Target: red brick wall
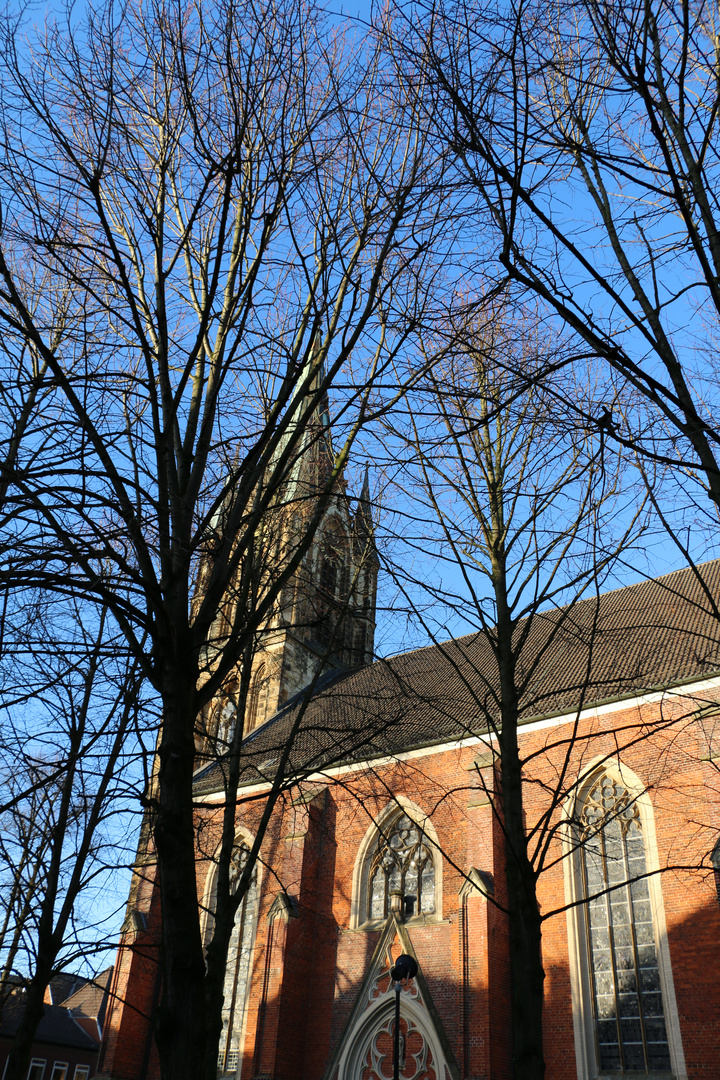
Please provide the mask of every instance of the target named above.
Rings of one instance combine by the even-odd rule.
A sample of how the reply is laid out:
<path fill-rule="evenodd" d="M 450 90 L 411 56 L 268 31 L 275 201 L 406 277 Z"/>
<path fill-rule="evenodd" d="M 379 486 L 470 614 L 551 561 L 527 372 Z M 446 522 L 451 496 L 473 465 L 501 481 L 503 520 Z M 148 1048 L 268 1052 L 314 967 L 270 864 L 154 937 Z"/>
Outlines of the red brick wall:
<path fill-rule="evenodd" d="M 158 1060 L 152 1032 L 152 1016 L 157 1003 L 159 991 L 159 964 L 160 914 L 159 894 L 154 885 L 154 867 L 145 867 L 142 871 L 143 879 L 140 890 L 140 902 L 146 922 L 146 928 L 140 932 L 128 931 L 122 937 L 111 982 L 98 1071 L 98 1076 L 111 1077 L 115 1080 L 137 1080 L 159 1076 Z"/>
<path fill-rule="evenodd" d="M 444 854 L 442 919 L 432 924 L 409 923 L 408 931 L 462 1075 L 489 1080 L 510 1078 L 509 1001 L 502 830 L 470 767 L 478 746 L 434 752 L 348 776 L 309 802 L 288 800 L 276 813 L 263 846 L 264 873 L 242 1072 L 243 1080 L 263 1075 L 280 1080 L 319 1080 L 343 1030 L 378 939 L 378 932 L 350 929 L 353 872 L 357 853 L 373 817 L 389 803 L 388 791 L 405 796 L 430 816 Z M 564 799 L 556 797 L 558 778 L 565 769 L 564 794 L 570 794 L 578 776 L 598 757 L 622 761 L 646 785 L 653 810 L 660 865 L 672 867 L 660 876 L 685 1061 L 690 1079 L 714 1076 L 720 1059 L 720 995 L 714 960 L 720 935 L 720 915 L 711 874 L 697 869 L 711 848 L 720 828 L 720 785 L 714 763 L 699 760 L 703 750 L 690 703 L 679 701 L 621 709 L 580 721 L 572 743 L 573 723 L 523 731 L 520 749 L 526 761 L 526 822 L 531 830 L 541 821 L 550 830 L 545 846 L 537 896 L 544 916 L 543 959 L 546 975 L 545 1044 L 548 1080 L 576 1078 L 562 844 L 558 830 Z M 117 1049 L 124 1040 L 142 1042 L 139 1023 L 123 1011 L 111 1035 L 113 1075 L 134 1080 L 140 1056 Z M 123 956 L 121 991 L 147 1010 L 151 995 L 148 957 L 137 949 Z M 463 945 L 464 924 L 460 894 L 467 870 L 474 866 L 493 875 L 497 906 L 472 893 L 467 902 L 467 946 Z M 297 916 L 267 921 L 268 911 L 281 888 L 296 901 Z M 220 811 L 210 804 L 198 811 L 208 851 Z M 252 833 L 262 806 L 247 803 L 239 819 Z M 199 890 L 209 869 L 206 861 L 199 866 Z"/>

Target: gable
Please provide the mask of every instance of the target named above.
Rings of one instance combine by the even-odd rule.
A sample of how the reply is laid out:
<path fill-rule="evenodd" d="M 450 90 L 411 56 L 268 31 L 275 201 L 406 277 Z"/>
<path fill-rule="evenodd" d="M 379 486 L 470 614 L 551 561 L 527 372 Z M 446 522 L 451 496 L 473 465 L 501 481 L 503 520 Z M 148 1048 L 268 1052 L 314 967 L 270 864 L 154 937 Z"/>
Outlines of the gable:
<path fill-rule="evenodd" d="M 390 976 L 390 970 L 398 956 L 403 953 L 416 957 L 412 942 L 403 925 L 392 912 L 387 920 L 350 1014 L 323 1076 L 323 1080 L 351 1080 L 369 1070 L 371 1076 L 382 1077 L 387 1074 L 387 1057 L 392 1071 L 392 1038 L 396 994 Z M 409 1078 L 443 1080 L 460 1080 L 460 1071 L 420 967 L 409 987 L 400 992 L 401 1029 L 406 1037 L 408 1065 L 402 1074 Z"/>

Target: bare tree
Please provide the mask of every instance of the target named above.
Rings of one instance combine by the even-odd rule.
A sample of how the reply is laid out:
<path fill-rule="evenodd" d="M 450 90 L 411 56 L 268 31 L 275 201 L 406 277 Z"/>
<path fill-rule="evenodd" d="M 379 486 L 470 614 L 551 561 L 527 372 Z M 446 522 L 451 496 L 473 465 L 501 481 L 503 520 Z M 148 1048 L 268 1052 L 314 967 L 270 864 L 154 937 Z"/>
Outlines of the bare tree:
<path fill-rule="evenodd" d="M 557 744 L 527 751 L 521 745 L 523 719 L 546 712 L 549 706 L 538 696 L 542 671 L 560 640 L 568 633 L 578 654 L 586 651 L 585 669 L 578 674 L 577 693 L 580 701 L 593 682 L 595 640 L 602 630 L 598 597 L 602 582 L 617 569 L 616 559 L 626 555 L 643 530 L 643 506 L 618 461 L 613 475 L 603 465 L 598 438 L 567 421 L 558 401 L 558 378 L 551 387 L 544 372 L 558 345 L 544 340 L 534 319 L 512 320 L 508 304 L 471 306 L 470 323 L 458 328 L 458 347 L 452 350 L 448 331 L 442 363 L 433 367 L 407 414 L 404 492 L 408 509 L 405 534 L 439 553 L 437 576 L 425 575 L 421 583 L 395 569 L 395 577 L 425 628 L 437 641 L 436 621 L 476 628 L 485 645 L 480 649 L 474 634 L 437 647 L 472 696 L 488 733 L 489 760 L 479 766 L 479 778 L 504 838 L 506 883 L 495 899 L 508 914 L 514 1074 L 519 1080 L 537 1080 L 544 1075 L 542 930 L 544 921 L 558 912 L 540 912 L 537 883 L 544 870 L 555 863 L 559 812 L 577 784 L 577 761 L 587 750 L 589 737 L 578 725 Z M 640 736 L 629 729 L 619 739 L 629 744 Z M 422 613 L 423 593 L 433 600 L 429 612 Z M 552 775 L 542 777 L 544 760 L 552 762 Z M 544 790 L 539 810 L 536 794 L 539 784 Z M 436 524 L 428 544 L 428 523 Z"/>
<path fill-rule="evenodd" d="M 0 929 L 0 953 L 3 963 L 0 979 L 0 1006 L 3 1007 L 14 986 L 15 964 L 33 916 L 36 895 L 42 887 L 43 875 L 50 838 L 46 829 L 37 823 L 42 822 L 42 813 L 49 797 L 45 786 L 38 775 L 21 777 L 30 786 L 22 801 L 25 805 L 15 805 L 5 810 L 3 817 L 3 839 L 0 845 L 2 861 L 2 925 Z M 12 795 L 15 785 L 15 769 L 2 779 L 5 790 Z"/>
<path fill-rule="evenodd" d="M 196 891 L 192 791 L 198 717 L 234 671 L 240 675 L 240 708 L 247 694 L 248 660 L 287 582 L 297 570 L 339 482 L 356 433 L 403 391 L 383 381 L 388 366 L 424 311 L 423 279 L 430 266 L 430 244 L 444 216 L 436 182 L 439 167 L 411 109 L 401 117 L 388 94 L 382 54 L 363 41 L 349 42 L 305 6 L 222 1 L 209 5 L 104 6 L 88 12 L 81 26 L 70 8 L 64 25 L 50 24 L 26 46 L 13 22 L 5 21 L 0 52 L 4 158 L 0 191 L 0 317 L 4 329 L 45 367 L 42 416 L 6 469 L 9 506 L 5 542 L 23 553 L 25 576 L 8 575 L 7 585 L 64 592 L 101 608 L 118 628 L 162 710 L 157 767 L 148 796 L 162 901 L 162 998 L 157 1034 L 164 1076 L 197 1077 L 215 1060 L 220 1021 L 210 1017 Z M 334 385 L 334 426 L 341 447 L 317 491 L 292 495 L 290 479 L 309 442 L 322 437 L 311 425 Z M 297 502 L 310 508 L 283 559 L 268 566 L 260 528 L 270 511 L 290 511 Z M 23 1073 L 17 1054 L 7 1080 Z M 59 321 L 57 295 L 68 298 Z M 228 876 L 231 847 L 223 848 Z"/>
<path fill-rule="evenodd" d="M 133 857 L 120 841 L 121 832 L 132 820 L 143 779 L 138 726 L 142 703 L 138 662 L 129 656 L 119 633 L 102 610 L 95 618 L 89 605 L 75 606 L 75 621 L 71 620 L 67 604 L 40 599 L 34 608 L 14 612 L 18 619 L 3 666 L 2 738 L 0 748 L 3 776 L 3 837 L 0 846 L 0 876 L 3 916 L 0 1000 L 10 994 L 14 979 L 21 976 L 25 988 L 24 1008 L 8 1068 L 25 1069 L 47 986 L 56 972 L 110 946 L 109 926 L 102 941 L 99 916 L 91 916 L 99 894 L 108 888 L 112 873 Z"/>
<path fill-rule="evenodd" d="M 714 533 L 719 501 L 716 340 L 719 307 L 717 229 L 717 14 L 709 4 L 588 2 L 539 5 L 520 1 L 501 8 L 460 3 L 420 5 L 389 29 L 408 69 L 422 72 L 428 88 L 428 120 L 441 142 L 452 149 L 466 208 L 493 236 L 497 272 L 535 294 L 569 328 L 576 352 L 602 357 L 609 372 L 595 399 L 567 402 L 608 440 L 665 464 L 686 515 L 688 502 L 694 504 L 696 524 Z M 618 415 L 612 402 L 617 388 L 636 401 L 634 409 Z M 662 501 L 667 515 L 671 507 L 666 489 Z"/>

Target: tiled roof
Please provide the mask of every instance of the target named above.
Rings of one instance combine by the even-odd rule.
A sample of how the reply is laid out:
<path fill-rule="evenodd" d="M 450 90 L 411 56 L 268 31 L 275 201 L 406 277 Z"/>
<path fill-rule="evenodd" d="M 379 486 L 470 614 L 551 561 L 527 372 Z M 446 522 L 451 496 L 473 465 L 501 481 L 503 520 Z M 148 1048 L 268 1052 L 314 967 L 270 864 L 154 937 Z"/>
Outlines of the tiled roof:
<path fill-rule="evenodd" d="M 59 1005 L 44 1004 L 44 1014 L 37 1027 L 34 1039 L 34 1043 L 45 1043 L 78 1048 L 88 1050 L 98 1050 L 99 1043 L 94 1039 L 76 1023 L 66 1008 Z M 17 1031 L 24 1009 L 24 1004 L 10 1002 L 4 1007 L 0 1021 L 0 1035 L 13 1037 Z"/>
<path fill-rule="evenodd" d="M 51 1004 L 59 1004 L 67 997 L 86 984 L 87 980 L 85 977 L 73 973 L 61 972 L 54 975 L 51 979 L 46 992 L 46 1003 Z"/>
<path fill-rule="evenodd" d="M 542 716 L 555 715 L 656 689 L 695 681 L 720 672 L 720 575 L 720 560 L 610 592 L 566 607 L 537 614 L 517 627 L 518 640 L 524 638 L 519 660 L 521 722 Z M 364 760 L 483 732 L 497 713 L 498 676 L 491 632 L 481 632 L 390 658 L 327 682 L 306 704 L 301 695 L 246 740 L 243 750 L 242 786 L 272 778 L 283 748 L 297 727 L 290 759 L 290 772 L 295 776 L 353 760 Z M 197 794 L 222 789 L 224 766 L 221 761 L 210 764 L 195 777 Z"/>
<path fill-rule="evenodd" d="M 113 967 L 108 967 L 62 1002 L 63 1006 L 71 1012 L 75 1020 L 85 1030 L 97 1037 L 96 1033 L 102 1030 L 106 1008 L 110 982 L 113 971 Z"/>
<path fill-rule="evenodd" d="M 97 1017 L 107 991 L 113 970 L 112 966 L 104 970 L 92 979 L 86 980 L 79 988 L 74 990 L 69 996 L 62 1000 L 61 1004 L 65 1007 L 80 1015 Z"/>

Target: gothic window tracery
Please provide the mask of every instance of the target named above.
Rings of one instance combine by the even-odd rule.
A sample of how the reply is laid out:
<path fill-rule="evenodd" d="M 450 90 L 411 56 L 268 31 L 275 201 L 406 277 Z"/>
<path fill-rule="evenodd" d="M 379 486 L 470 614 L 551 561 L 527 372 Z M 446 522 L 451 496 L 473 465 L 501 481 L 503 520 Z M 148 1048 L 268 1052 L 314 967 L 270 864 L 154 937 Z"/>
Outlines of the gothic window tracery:
<path fill-rule="evenodd" d="M 253 674 L 248 695 L 248 699 L 246 711 L 246 717 L 245 734 L 249 734 L 258 724 L 260 717 L 260 697 L 265 678 L 265 664 L 261 663 Z"/>
<path fill-rule="evenodd" d="M 637 801 L 623 783 L 605 772 L 591 783 L 579 812 L 579 856 L 585 907 L 585 928 L 598 1070 L 615 1074 L 652 1075 L 669 1073 L 671 1066 L 652 909 L 647 874 L 645 839 Z"/>
<path fill-rule="evenodd" d="M 390 896 L 392 892 L 401 892 L 405 917 L 435 912 L 435 870 L 433 850 L 422 831 L 405 813 L 401 813 L 382 831 L 370 853 L 367 881 L 367 919 L 386 918 L 390 911 Z"/>
<path fill-rule="evenodd" d="M 228 950 L 222 1013 L 222 1031 L 220 1039 L 217 1070 L 219 1075 L 234 1075 L 238 1069 L 245 1010 L 252 971 L 252 961 L 258 910 L 258 892 L 257 869 L 254 869 L 249 886 L 238 908 Z M 234 850 L 230 870 L 231 891 L 235 891 L 249 854 L 247 847 L 240 843 Z"/>
<path fill-rule="evenodd" d="M 410 1018 L 402 1017 L 400 1022 L 399 1049 L 399 1075 L 402 1080 L 437 1080 L 438 1074 L 431 1050 L 422 1032 Z M 393 1063 L 394 1017 L 389 1017 L 372 1036 L 361 1061 L 362 1073 L 362 1080 L 391 1080 L 393 1073 Z"/>

